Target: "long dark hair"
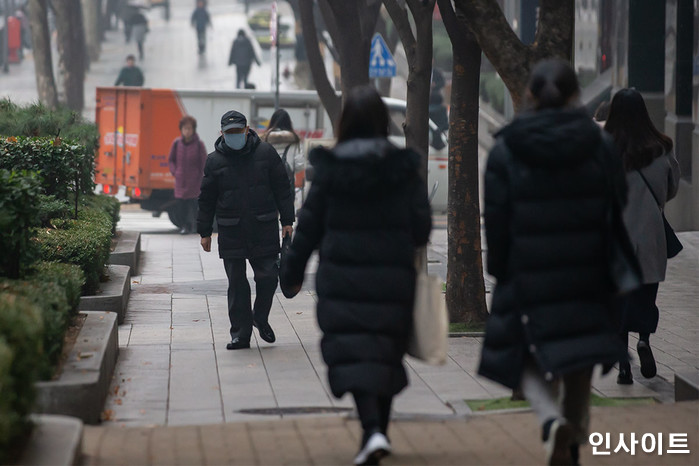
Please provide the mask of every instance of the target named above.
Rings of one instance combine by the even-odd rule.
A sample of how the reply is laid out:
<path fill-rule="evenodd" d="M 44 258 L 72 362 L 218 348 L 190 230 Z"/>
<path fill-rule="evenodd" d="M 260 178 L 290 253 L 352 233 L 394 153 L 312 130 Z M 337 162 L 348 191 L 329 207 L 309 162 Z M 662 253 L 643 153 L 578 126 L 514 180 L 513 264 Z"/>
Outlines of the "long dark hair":
<path fill-rule="evenodd" d="M 528 105 L 534 110 L 540 110 L 548 108 L 560 108 L 569 104 L 570 100 L 580 92 L 579 85 L 575 72 L 567 62 L 559 59 L 547 59 L 537 63 L 532 70 L 527 86 L 528 91 L 535 100 Z"/>
<path fill-rule="evenodd" d="M 387 108 L 375 88 L 369 85 L 352 88 L 346 97 L 337 127 L 336 134 L 338 143 L 351 139 L 364 138 L 387 137 L 389 129 L 389 117 Z"/>
<path fill-rule="evenodd" d="M 299 136 L 295 133 L 289 113 L 285 110 L 280 108 L 275 111 L 272 115 L 269 122 L 268 127 L 265 131 L 263 138 L 266 142 L 269 136 L 272 131 L 279 130 L 289 131 L 293 134 L 296 144 L 300 142 Z"/>
<path fill-rule="evenodd" d="M 673 142 L 669 137 L 659 131 L 653 124 L 650 118 L 642 95 L 636 89 L 628 88 L 619 91 L 615 94 L 611 102 L 609 114 L 604 129 L 612 135 L 622 157 L 626 171 L 636 170 L 650 165 L 655 159 L 672 150 Z"/>

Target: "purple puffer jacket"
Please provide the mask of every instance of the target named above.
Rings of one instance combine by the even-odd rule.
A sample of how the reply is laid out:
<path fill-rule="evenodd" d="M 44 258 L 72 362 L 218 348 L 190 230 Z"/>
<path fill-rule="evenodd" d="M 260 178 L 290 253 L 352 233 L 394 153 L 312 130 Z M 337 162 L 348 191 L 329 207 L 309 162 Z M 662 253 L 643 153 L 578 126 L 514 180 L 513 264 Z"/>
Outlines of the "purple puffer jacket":
<path fill-rule="evenodd" d="M 204 167 L 207 157 L 207 153 L 203 143 L 195 132 L 188 144 L 183 142 L 182 137 L 175 138 L 170 151 L 169 160 L 169 165 L 170 171 L 175 178 L 174 196 L 178 199 L 195 199 L 199 196 Z"/>

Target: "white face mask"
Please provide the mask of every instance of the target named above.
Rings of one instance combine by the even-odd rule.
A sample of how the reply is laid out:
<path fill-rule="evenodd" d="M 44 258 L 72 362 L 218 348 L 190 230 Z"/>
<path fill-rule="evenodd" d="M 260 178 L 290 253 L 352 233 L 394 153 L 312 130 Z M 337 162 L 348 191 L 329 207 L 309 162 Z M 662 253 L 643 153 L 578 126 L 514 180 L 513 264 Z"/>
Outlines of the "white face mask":
<path fill-rule="evenodd" d="M 223 135 L 226 145 L 230 148 L 234 150 L 238 150 L 242 149 L 245 145 L 246 141 L 246 133 L 233 134 L 225 133 Z"/>

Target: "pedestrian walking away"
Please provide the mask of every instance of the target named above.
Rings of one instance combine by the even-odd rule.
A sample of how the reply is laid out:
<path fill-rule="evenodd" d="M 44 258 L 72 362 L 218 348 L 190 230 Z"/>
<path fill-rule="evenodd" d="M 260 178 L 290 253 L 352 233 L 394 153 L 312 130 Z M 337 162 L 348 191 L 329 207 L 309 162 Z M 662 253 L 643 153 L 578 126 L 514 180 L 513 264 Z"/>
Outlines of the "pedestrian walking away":
<path fill-rule="evenodd" d="M 121 85 L 128 86 L 142 86 L 144 82 L 144 77 L 140 68 L 135 65 L 135 55 L 128 55 L 126 59 L 126 65 L 120 71 L 114 85 L 117 86 Z"/>
<path fill-rule="evenodd" d="M 626 355 L 612 323 L 612 281 L 607 256 L 608 209 L 615 195 L 619 204 L 624 205 L 626 188 L 620 160 L 614 156 L 613 143 L 578 104 L 580 90 L 575 73 L 567 63 L 557 60 L 548 60 L 535 65 L 527 87 L 529 108 L 498 133 L 486 168 L 484 217 L 488 247 L 487 269 L 497 280 L 478 373 L 510 388 L 520 387 L 540 420 L 547 464 L 578 464 L 580 445 L 587 443 L 592 366 L 602 364 L 605 372 Z M 601 160 L 614 164 L 615 170 L 607 173 Z M 614 193 L 609 186 L 618 186 Z"/>
<path fill-rule="evenodd" d="M 206 8 L 205 0 L 198 0 L 196 3 L 196 7 L 191 16 L 191 25 L 196 29 L 198 44 L 198 51 L 199 55 L 204 54 L 206 49 L 206 33 L 207 27 L 212 26 L 212 25 L 209 13 Z"/>
<path fill-rule="evenodd" d="M 282 221 L 282 235 L 291 235 L 295 218 L 287 174 L 282 162 L 274 148 L 263 140 L 248 126 L 246 116 L 233 110 L 224 114 L 221 120 L 221 135 L 215 143 L 215 150 L 208 155 L 201 184 L 197 230 L 201 237 L 201 245 L 206 252 L 210 252 L 214 215 L 217 221 L 219 254 L 223 261 L 228 280 L 228 306 L 231 341 L 226 348 L 230 350 L 249 348 L 253 325 L 258 328 L 261 339 L 272 344 L 276 339 L 268 319 L 278 280 L 278 257 L 280 246 L 278 219 Z M 251 292 L 246 273 L 246 259 L 253 269 L 256 288 L 254 307 L 251 303 Z"/>
<path fill-rule="evenodd" d="M 245 34 L 244 30 L 240 29 L 232 45 L 229 57 L 229 66 L 235 65 L 236 69 L 236 88 L 247 88 L 252 87 L 248 82 L 248 77 L 253 61 L 259 66 L 261 64 L 254 50 L 252 43 Z"/>
<path fill-rule="evenodd" d="M 651 120 L 642 96 L 636 89 L 623 89 L 614 94 L 604 129 L 613 136 L 625 169 L 628 188 L 628 203 L 623 214 L 624 222 L 641 267 L 643 285 L 638 289 L 619 298 L 616 309 L 623 346 L 628 347 L 628 332 L 639 332 L 637 348 L 642 374 L 646 379 L 656 376 L 657 368 L 650 344 L 650 334 L 656 331 L 660 314 L 656 302 L 659 283 L 664 281 L 668 256 L 662 211 L 666 203 L 676 195 L 679 185 L 680 172 L 678 163 L 673 153 L 673 144 L 671 139 L 656 129 Z M 621 361 L 617 384 L 633 384 L 630 362 Z"/>
<path fill-rule="evenodd" d="M 341 114 L 337 131 L 337 144 L 333 149 L 317 148 L 309 154 L 316 171 L 309 195 L 300 211 L 297 230 L 282 270 L 282 282 L 292 289 L 301 289 L 306 265 L 312 252 L 319 248 L 320 258 L 316 279 L 318 324 L 323 333 L 321 349 L 333 395 L 339 398 L 347 392 L 352 393 L 363 430 L 360 448 L 354 460 L 354 464 L 375 464 L 392 449 L 387 436 L 392 400 L 408 383 L 403 361 L 412 324 L 412 308 L 415 290 L 415 249 L 427 243 L 431 228 L 431 214 L 425 182 L 418 174 L 419 156 L 414 150 L 397 148 L 387 140 L 389 124 L 388 111 L 373 86 L 350 89 Z"/>
<path fill-rule="evenodd" d="M 197 207 L 200 188 L 207 156 L 206 148 L 196 132 L 197 122 L 192 116 L 184 116 L 179 123 L 181 135 L 174 140 L 171 147 L 169 157 L 169 165 L 170 171 L 175 178 L 174 198 L 178 201 L 175 208 L 178 212 L 175 216 L 180 222 L 180 234 L 187 234 L 196 232 Z"/>
<path fill-rule="evenodd" d="M 131 33 L 137 44 L 139 56 L 139 60 L 144 60 L 144 44 L 146 35 L 149 31 L 147 18 L 137 9 L 130 17 L 129 22 L 131 26 Z"/>
<path fill-rule="evenodd" d="M 290 183 L 290 188 L 296 204 L 296 172 L 302 173 L 305 166 L 304 158 L 300 143 L 300 138 L 294 131 L 289 113 L 284 109 L 278 109 L 273 114 L 270 119 L 268 127 L 261 137 L 266 142 L 272 144 L 284 163 Z M 303 187 L 303 180 L 300 180 L 300 187 Z"/>

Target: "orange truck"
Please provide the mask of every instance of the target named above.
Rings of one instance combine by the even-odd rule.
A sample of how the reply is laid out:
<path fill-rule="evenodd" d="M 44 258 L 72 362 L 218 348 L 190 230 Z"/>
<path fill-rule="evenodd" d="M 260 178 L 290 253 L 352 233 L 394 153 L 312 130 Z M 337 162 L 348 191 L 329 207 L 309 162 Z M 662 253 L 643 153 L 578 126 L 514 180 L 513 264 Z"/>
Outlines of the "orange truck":
<path fill-rule="evenodd" d="M 143 209 L 153 211 L 156 216 L 166 211 L 175 225 L 180 226 L 174 200 L 174 177 L 170 174 L 168 159 L 173 140 L 180 135 L 178 122 L 185 114 L 197 118 L 197 132 L 209 151 L 213 151 L 213 144 L 219 135 L 220 118 L 227 110 L 237 109 L 247 116 L 251 128 L 261 131 L 266 127 L 274 109 L 274 93 L 243 90 L 231 91 L 196 91 L 126 87 L 102 87 L 97 89 L 96 104 L 96 121 L 100 134 L 100 145 L 96 163 L 95 180 L 105 194 L 115 194 L 124 186 L 127 197 L 140 204 Z M 289 112 L 297 132 L 303 138 L 321 138 L 333 132 L 327 128 L 329 120 L 314 91 L 291 91 L 280 94 L 280 105 Z"/>

